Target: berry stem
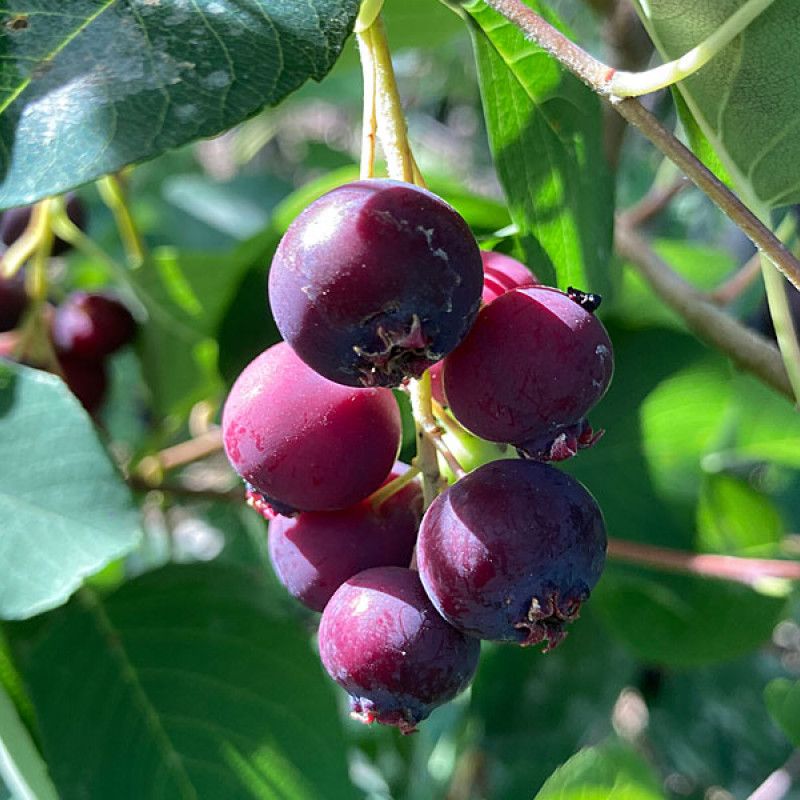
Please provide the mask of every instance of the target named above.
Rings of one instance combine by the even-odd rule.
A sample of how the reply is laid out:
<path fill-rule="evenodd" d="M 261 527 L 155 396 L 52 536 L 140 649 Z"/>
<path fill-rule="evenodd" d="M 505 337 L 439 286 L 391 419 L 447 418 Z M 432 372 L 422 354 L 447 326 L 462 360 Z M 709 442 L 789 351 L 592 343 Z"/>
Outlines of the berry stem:
<path fill-rule="evenodd" d="M 622 562 L 651 567 L 662 570 L 732 581 L 752 586 L 769 579 L 800 581 L 800 562 L 775 559 L 763 559 L 714 554 L 700 554 L 610 538 L 608 542 L 608 554 L 609 558 Z"/>
<path fill-rule="evenodd" d="M 147 247 L 136 224 L 134 217 L 129 207 L 124 184 L 118 175 L 108 175 L 97 181 L 97 187 L 103 201 L 113 214 L 125 252 L 132 268 L 139 268 L 147 257 Z"/>
<path fill-rule="evenodd" d="M 363 31 L 356 34 L 360 53 L 364 87 L 364 97 L 362 131 L 360 177 L 364 179 L 372 178 L 374 174 L 377 129 L 376 88 L 376 67 L 372 51 L 372 36 L 370 26 Z"/>
<path fill-rule="evenodd" d="M 387 163 L 387 170 L 390 178 L 414 184 L 414 163 L 407 135 L 407 126 L 397 85 L 385 30 L 381 16 L 378 14 L 370 26 L 359 35 L 369 50 L 368 58 L 374 66 L 374 84 L 377 131 Z"/>
<path fill-rule="evenodd" d="M 615 71 L 608 83 L 607 92 L 617 97 L 628 97 L 644 95 L 672 85 L 695 73 L 717 54 L 738 35 L 775 0 L 749 0 L 738 9 L 706 39 L 679 58 L 649 70 L 638 72 Z"/>
<path fill-rule="evenodd" d="M 411 482 L 420 474 L 420 470 L 416 466 L 412 466 L 401 475 L 391 481 L 384 486 L 377 490 L 367 499 L 374 511 L 378 508 L 391 497 Z"/>
<path fill-rule="evenodd" d="M 9 246 L 3 255 L 0 265 L 0 276 L 7 278 L 13 277 L 26 261 L 45 245 L 52 246 L 52 236 L 50 232 L 50 206 L 53 198 L 45 198 L 33 206 L 29 222 L 21 236 Z"/>
<path fill-rule="evenodd" d="M 441 483 L 437 457 L 433 436 L 439 429 L 433 416 L 430 372 L 426 371 L 420 379 L 410 381 L 409 391 L 416 432 L 417 454 L 412 463 L 421 472 L 423 479 L 423 501 L 424 509 L 428 508 L 439 492 Z"/>
<path fill-rule="evenodd" d="M 155 455 L 144 457 L 135 469 L 136 474 L 142 478 L 148 479 L 152 476 L 192 463 L 220 451 L 223 447 L 222 432 L 218 427 L 193 438 L 162 450 Z"/>

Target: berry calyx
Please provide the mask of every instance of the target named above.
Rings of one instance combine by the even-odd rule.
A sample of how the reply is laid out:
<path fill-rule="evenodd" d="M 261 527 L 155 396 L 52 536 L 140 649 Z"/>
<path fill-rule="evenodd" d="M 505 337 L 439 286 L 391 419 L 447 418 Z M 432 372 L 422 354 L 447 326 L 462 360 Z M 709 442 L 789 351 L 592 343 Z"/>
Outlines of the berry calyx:
<path fill-rule="evenodd" d="M 330 380 L 350 386 L 396 387 L 409 378 L 416 378 L 460 343 L 473 323 L 479 307 L 483 275 L 478 246 L 463 218 L 435 194 L 411 184 L 385 179 L 369 179 L 340 186 L 312 203 L 291 223 L 276 252 L 269 275 L 269 296 L 274 318 L 285 340 L 308 365 Z"/>

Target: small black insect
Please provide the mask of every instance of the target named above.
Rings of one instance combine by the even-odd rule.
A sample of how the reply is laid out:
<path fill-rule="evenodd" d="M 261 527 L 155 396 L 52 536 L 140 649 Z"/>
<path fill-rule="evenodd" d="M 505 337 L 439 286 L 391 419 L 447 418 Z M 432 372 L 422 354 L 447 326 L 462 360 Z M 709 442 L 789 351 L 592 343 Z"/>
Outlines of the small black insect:
<path fill-rule="evenodd" d="M 594 312 L 600 306 L 602 299 L 599 294 L 591 293 L 586 293 L 571 286 L 567 288 L 567 295 L 574 301 L 588 312 Z"/>

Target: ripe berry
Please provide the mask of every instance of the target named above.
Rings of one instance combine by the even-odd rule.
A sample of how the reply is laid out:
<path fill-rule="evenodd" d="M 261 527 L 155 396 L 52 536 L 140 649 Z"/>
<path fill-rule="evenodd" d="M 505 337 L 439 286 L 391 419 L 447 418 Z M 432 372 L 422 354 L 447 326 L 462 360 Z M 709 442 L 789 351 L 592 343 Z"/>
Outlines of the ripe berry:
<path fill-rule="evenodd" d="M 399 408 L 389 389 L 358 389 L 335 384 L 321 377 L 298 358 L 287 344 L 282 342 L 266 350 L 245 368 L 230 391 L 223 412 L 222 427 L 226 453 L 235 470 L 279 513 L 346 508 L 362 500 L 382 484 L 392 469 L 400 445 L 401 423 Z"/>
<path fill-rule="evenodd" d="M 344 583 L 335 593 L 324 610 L 319 630 L 320 655 L 327 672 L 349 693 L 353 716 L 367 723 L 374 721 L 398 727 L 403 733 L 409 733 L 437 707 L 463 691 L 471 680 L 477 667 L 480 648 L 477 640 L 464 635 L 448 624 L 437 612 L 426 595 L 416 572 L 400 567 L 379 567 L 361 572 Z"/>
<path fill-rule="evenodd" d="M 574 297 L 549 287 L 536 286 L 509 291 L 482 309 L 474 326 L 461 346 L 444 360 L 444 392 L 453 415 L 467 429 L 485 440 L 512 444 L 531 458 L 542 460 L 562 460 L 575 454 L 579 447 L 588 447 L 597 440 L 584 416 L 604 395 L 613 374 L 612 344 L 602 323 L 578 301 L 597 298 L 576 292 Z"/>
<path fill-rule="evenodd" d="M 552 649 L 566 636 L 565 625 L 574 619 L 600 577 L 604 564 L 607 538 L 602 514 L 595 500 L 577 480 L 548 465 L 526 460 L 499 460 L 480 467 L 444 491 L 430 506 L 421 525 L 417 548 L 418 567 L 425 590 L 440 613 L 459 630 L 483 639 L 517 642 L 525 646 L 547 641 L 545 649 Z"/>
<path fill-rule="evenodd" d="M 10 246 L 20 237 L 30 222 L 32 206 L 28 205 L 5 210 L 0 218 L 0 239 L 6 245 Z M 75 193 L 69 193 L 64 196 L 67 216 L 81 231 L 86 229 L 87 213 L 85 204 Z M 52 247 L 51 254 L 55 256 L 62 254 L 70 249 L 71 245 L 59 237 L 55 237 Z"/>
<path fill-rule="evenodd" d="M 484 273 L 482 295 L 482 304 L 488 304 L 501 295 L 514 288 L 530 286 L 538 283 L 538 279 L 524 264 L 509 256 L 497 252 L 480 250 Z M 447 405 L 442 386 L 442 361 L 433 365 L 430 370 L 433 398 L 441 405 Z"/>
<path fill-rule="evenodd" d="M 0 278 L 0 332 L 10 331 L 17 327 L 28 304 L 28 297 L 25 289 L 23 273 L 19 272 L 11 278 Z"/>
<path fill-rule="evenodd" d="M 109 381 L 105 362 L 87 360 L 75 355 L 60 352 L 58 359 L 66 384 L 81 403 L 89 414 L 93 415 L 98 412 L 107 394 Z"/>
<path fill-rule="evenodd" d="M 51 332 L 54 344 L 58 350 L 86 360 L 100 361 L 131 341 L 136 333 L 136 323 L 131 313 L 122 302 L 110 296 L 79 291 L 71 293 L 57 308 L 52 321 Z"/>
<path fill-rule="evenodd" d="M 330 380 L 350 386 L 397 386 L 407 378 L 417 376 L 457 346 L 472 325 L 480 304 L 482 269 L 478 246 L 461 215 L 434 194 L 413 185 L 390 180 L 376 179 L 355 182 L 336 188 L 307 207 L 289 227 L 275 254 L 269 277 L 269 296 L 274 318 L 283 337 L 306 363 Z"/>
<path fill-rule="evenodd" d="M 280 580 L 292 595 L 314 611 L 322 611 L 336 589 L 350 577 L 368 568 L 380 566 L 408 566 L 412 556 L 422 512 L 422 493 L 418 484 L 412 481 L 375 508 L 368 498 L 349 508 L 336 511 L 305 512 L 294 518 L 276 516 L 269 523 L 269 550 L 271 561 Z M 407 470 L 406 466 L 399 463 L 388 478 L 393 479 Z"/>

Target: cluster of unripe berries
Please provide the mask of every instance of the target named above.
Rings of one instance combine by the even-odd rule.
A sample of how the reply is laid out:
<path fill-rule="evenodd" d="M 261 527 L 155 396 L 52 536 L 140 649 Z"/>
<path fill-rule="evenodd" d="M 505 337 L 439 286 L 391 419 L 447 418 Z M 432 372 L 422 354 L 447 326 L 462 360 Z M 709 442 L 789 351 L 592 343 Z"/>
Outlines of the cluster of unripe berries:
<path fill-rule="evenodd" d="M 40 343 L 21 341 L 18 329 L 30 304 L 22 271 L 8 279 L 0 278 L 0 357 L 15 359 L 32 366 L 59 372 L 71 390 L 89 413 L 96 414 L 108 391 L 107 358 L 131 341 L 136 333 L 136 323 L 130 311 L 120 300 L 107 294 L 78 291 L 70 293 L 56 306 L 44 305 L 37 311 L 45 315 L 50 340 L 47 348 L 41 348 Z M 0 238 L 5 246 L 10 246 L 23 234 L 30 220 L 31 206 L 6 210 L 0 218 Z M 76 195 L 66 195 L 66 211 L 71 221 L 81 229 L 86 226 L 86 208 Z M 55 237 L 50 255 L 60 255 L 69 250 L 69 244 Z M 55 363 L 47 359 L 48 355 L 55 355 Z"/>
<path fill-rule="evenodd" d="M 276 251 L 268 279 L 271 309 L 285 341 L 266 350 L 241 373 L 228 396 L 223 413 L 223 438 L 230 462 L 247 483 L 250 503 L 269 519 L 269 549 L 278 577 L 295 597 L 322 615 L 318 634 L 321 658 L 329 674 L 349 692 L 354 716 L 411 731 L 435 708 L 465 689 L 476 672 L 480 639 L 555 647 L 598 580 L 604 564 L 607 533 L 596 501 L 579 482 L 544 462 L 567 458 L 597 440 L 584 415 L 606 392 L 613 371 L 612 343 L 593 311 L 597 297 L 540 286 L 522 264 L 506 256 L 481 251 L 462 217 L 441 199 L 418 186 L 374 178 L 339 187 L 308 206 L 291 225 Z M 519 456 L 488 462 L 444 489 L 425 511 L 415 472 L 397 463 L 402 421 L 392 390 L 431 369 L 435 409 L 482 439 L 514 446 Z"/>

